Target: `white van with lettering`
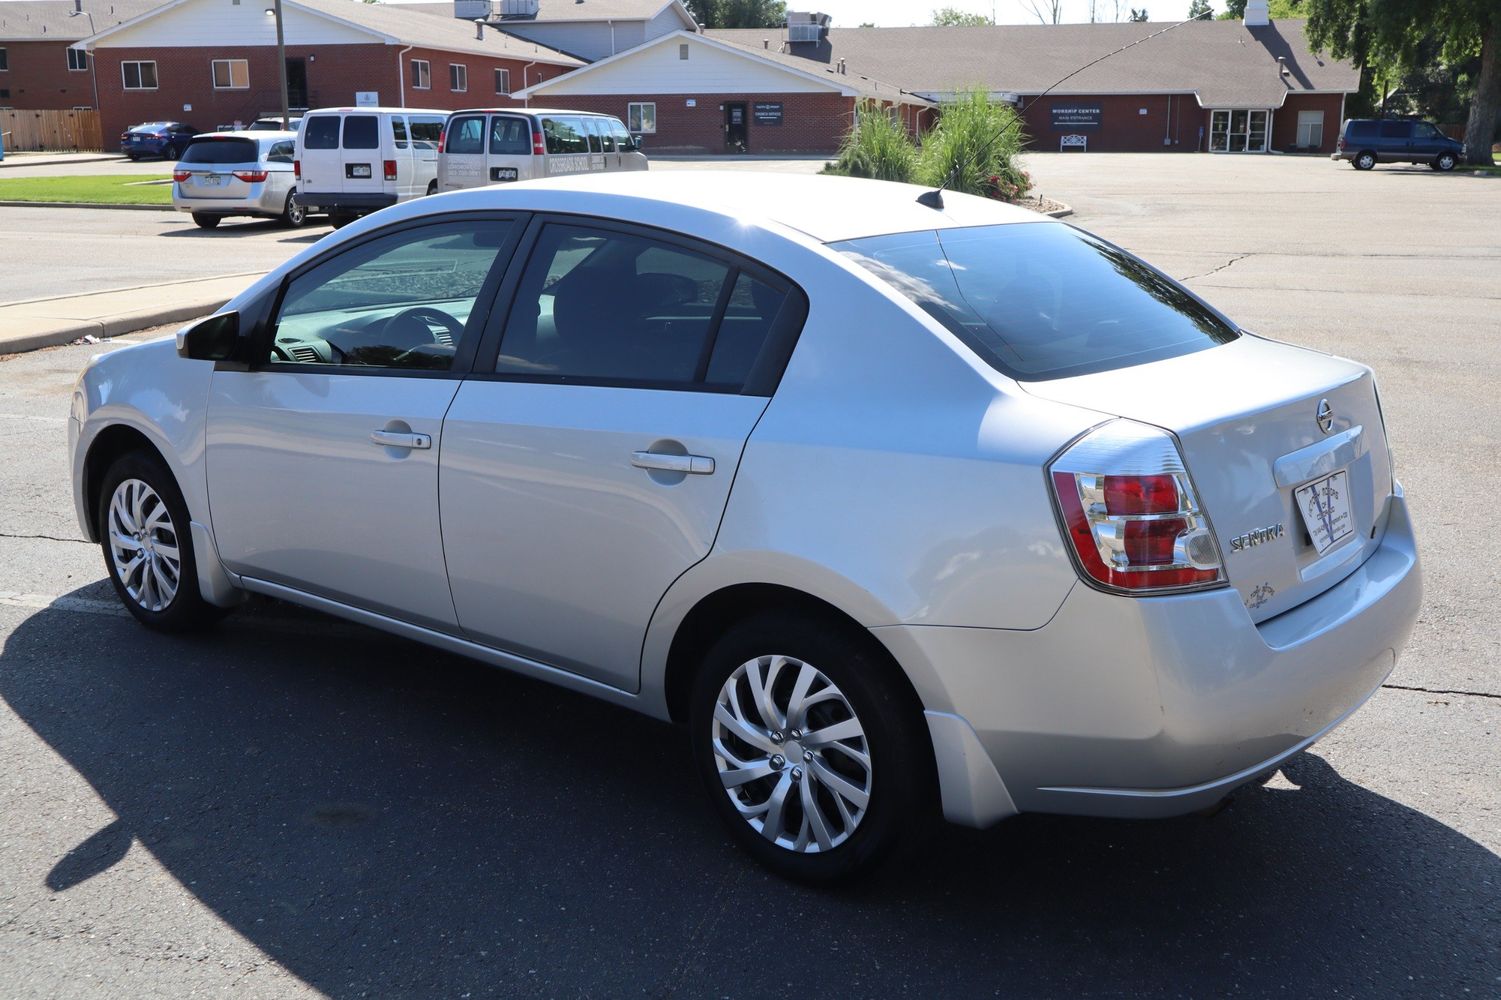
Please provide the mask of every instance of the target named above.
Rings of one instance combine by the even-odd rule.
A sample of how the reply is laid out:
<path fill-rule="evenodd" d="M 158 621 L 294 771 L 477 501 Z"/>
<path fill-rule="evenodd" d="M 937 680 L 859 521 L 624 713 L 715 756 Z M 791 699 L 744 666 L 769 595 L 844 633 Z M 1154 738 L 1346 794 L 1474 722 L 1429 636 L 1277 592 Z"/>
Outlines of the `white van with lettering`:
<path fill-rule="evenodd" d="M 447 191 L 536 178 L 595 172 L 648 169 L 647 157 L 641 152 L 639 138 L 632 136 L 620 119 L 608 115 L 562 110 L 522 109 L 477 109 L 452 112 L 448 119 L 438 157 L 438 190 Z"/>
<path fill-rule="evenodd" d="M 369 107 L 319 109 L 308 112 L 301 121 L 296 146 L 297 202 L 311 212 L 326 212 L 336 229 L 356 218 L 388 206 L 437 192 L 438 149 L 447 112 L 436 110 Z"/>

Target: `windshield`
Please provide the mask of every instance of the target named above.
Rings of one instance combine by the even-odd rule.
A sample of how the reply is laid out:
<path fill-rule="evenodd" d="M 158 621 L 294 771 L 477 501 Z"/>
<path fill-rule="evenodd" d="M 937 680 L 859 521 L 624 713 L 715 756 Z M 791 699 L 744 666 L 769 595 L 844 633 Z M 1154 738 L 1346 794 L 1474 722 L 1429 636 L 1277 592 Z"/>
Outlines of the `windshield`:
<path fill-rule="evenodd" d="M 255 140 L 235 138 L 237 139 L 201 139 L 193 142 L 182 155 L 180 163 L 228 164 L 253 163 L 258 162 L 258 148 Z"/>
<path fill-rule="evenodd" d="M 1000 371 L 1019 380 L 1041 380 L 1095 372 L 1187 354 L 1236 339 L 1236 331 L 1176 283 L 1123 250 L 1064 224 L 1023 223 L 870 237 L 831 245 L 896 288 Z"/>

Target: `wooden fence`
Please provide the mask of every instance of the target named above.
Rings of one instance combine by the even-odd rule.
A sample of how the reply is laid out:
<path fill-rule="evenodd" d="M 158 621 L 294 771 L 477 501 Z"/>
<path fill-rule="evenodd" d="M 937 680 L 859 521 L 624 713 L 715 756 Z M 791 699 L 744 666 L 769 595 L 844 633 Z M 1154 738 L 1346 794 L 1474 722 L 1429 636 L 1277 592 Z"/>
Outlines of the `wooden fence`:
<path fill-rule="evenodd" d="M 5 150 L 70 152 L 75 151 L 103 151 L 103 145 L 99 112 L 94 110 L 0 110 L 0 132 L 10 133 L 4 137 Z"/>

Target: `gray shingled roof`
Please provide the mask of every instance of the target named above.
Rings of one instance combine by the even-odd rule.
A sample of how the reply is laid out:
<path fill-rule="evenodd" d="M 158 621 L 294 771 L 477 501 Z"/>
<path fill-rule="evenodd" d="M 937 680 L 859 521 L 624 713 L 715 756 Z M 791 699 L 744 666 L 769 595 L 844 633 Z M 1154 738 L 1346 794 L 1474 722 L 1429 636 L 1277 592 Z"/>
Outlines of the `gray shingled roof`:
<path fill-rule="evenodd" d="M 894 101 L 903 100 L 912 103 L 928 105 L 934 102 L 893 83 L 858 73 L 847 65 L 845 74 L 838 73 L 836 66 L 819 64 L 801 56 L 779 52 L 774 41 L 770 48 L 763 47 L 759 38 L 751 45 L 732 38 L 720 37 L 721 32 L 704 32 L 706 36 L 728 43 L 774 63 L 805 72 L 814 72 L 826 77 L 831 83 L 855 90 L 863 97 Z"/>
<path fill-rule="evenodd" d="M 403 43 L 442 50 L 493 56 L 508 56 L 576 67 L 585 65 L 584 61 L 552 48 L 489 27 L 485 27 L 483 40 L 475 38 L 475 25 L 470 21 L 455 19 L 444 20 L 423 12 L 403 9 L 402 5 L 362 3 L 358 0 L 283 0 L 287 3 L 326 13 L 355 23 L 369 30 L 397 38 Z"/>
<path fill-rule="evenodd" d="M 831 66 L 843 57 L 849 73 L 868 74 L 923 94 L 944 95 L 978 86 L 994 91 L 1037 94 L 1074 69 L 1163 27 L 1165 23 L 1101 23 L 1093 24 L 831 29 L 823 42 L 788 44 L 787 51 L 796 57 Z M 1359 86 L 1359 72 L 1351 64 L 1312 52 L 1305 39 L 1303 20 L 1281 20 L 1254 29 L 1230 20 L 1191 23 L 1120 53 L 1066 81 L 1054 94 L 1197 93 L 1205 106 L 1280 107 L 1286 93 L 1305 91 L 1354 92 Z M 769 37 L 775 51 L 786 33 L 778 29 L 719 29 L 706 32 L 712 37 L 757 48 Z M 1285 57 L 1289 74 L 1279 75 L 1277 57 Z"/>
<path fill-rule="evenodd" d="M 74 8 L 73 0 L 9 0 L 0 3 L 0 41 L 34 41 L 57 40 L 76 41 L 91 35 L 89 16 L 69 17 Z M 160 6 L 165 0 L 84 0 L 84 9 L 91 13 L 94 30 L 101 31 Z"/>
<path fill-rule="evenodd" d="M 516 18 L 532 23 L 553 21 L 634 20 L 650 19 L 669 6 L 674 0 L 539 0 L 539 13 L 536 17 Z"/>

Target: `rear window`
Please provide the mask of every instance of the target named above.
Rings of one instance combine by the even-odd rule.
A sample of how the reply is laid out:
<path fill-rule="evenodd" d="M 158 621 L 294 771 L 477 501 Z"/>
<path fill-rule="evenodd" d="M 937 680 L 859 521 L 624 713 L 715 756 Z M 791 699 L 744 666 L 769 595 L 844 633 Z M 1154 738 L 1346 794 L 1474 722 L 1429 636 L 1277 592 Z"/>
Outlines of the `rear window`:
<path fill-rule="evenodd" d="M 252 139 L 236 138 L 232 139 L 201 139 L 191 143 L 181 157 L 180 163 L 224 164 L 255 163 L 259 161 L 259 149 L 257 143 Z"/>
<path fill-rule="evenodd" d="M 484 150 L 484 118 L 477 116 L 454 118 L 449 125 L 445 148 L 447 154 L 481 154 Z"/>
<path fill-rule="evenodd" d="M 529 123 L 524 119 L 513 117 L 497 117 L 492 119 L 489 143 L 489 153 L 500 155 L 530 155 L 532 151 Z"/>
<path fill-rule="evenodd" d="M 1375 137 L 1376 131 L 1375 123 L 1366 121 L 1352 121 L 1349 125 L 1347 131 L 1347 136 L 1351 138 L 1358 138 L 1362 139 Z"/>
<path fill-rule="evenodd" d="M 303 127 L 303 144 L 305 149 L 337 149 L 339 142 L 340 118 L 333 116 L 319 116 L 308 119 Z"/>
<path fill-rule="evenodd" d="M 1090 373 L 1188 354 L 1236 339 L 1236 331 L 1174 282 L 1126 252 L 1069 226 L 1047 223 L 1024 223 L 870 237 L 831 245 L 896 288 L 999 370 L 1019 380 L 1042 380 Z"/>
<path fill-rule="evenodd" d="M 378 118 L 373 115 L 349 115 L 344 118 L 343 149 L 379 149 Z"/>

